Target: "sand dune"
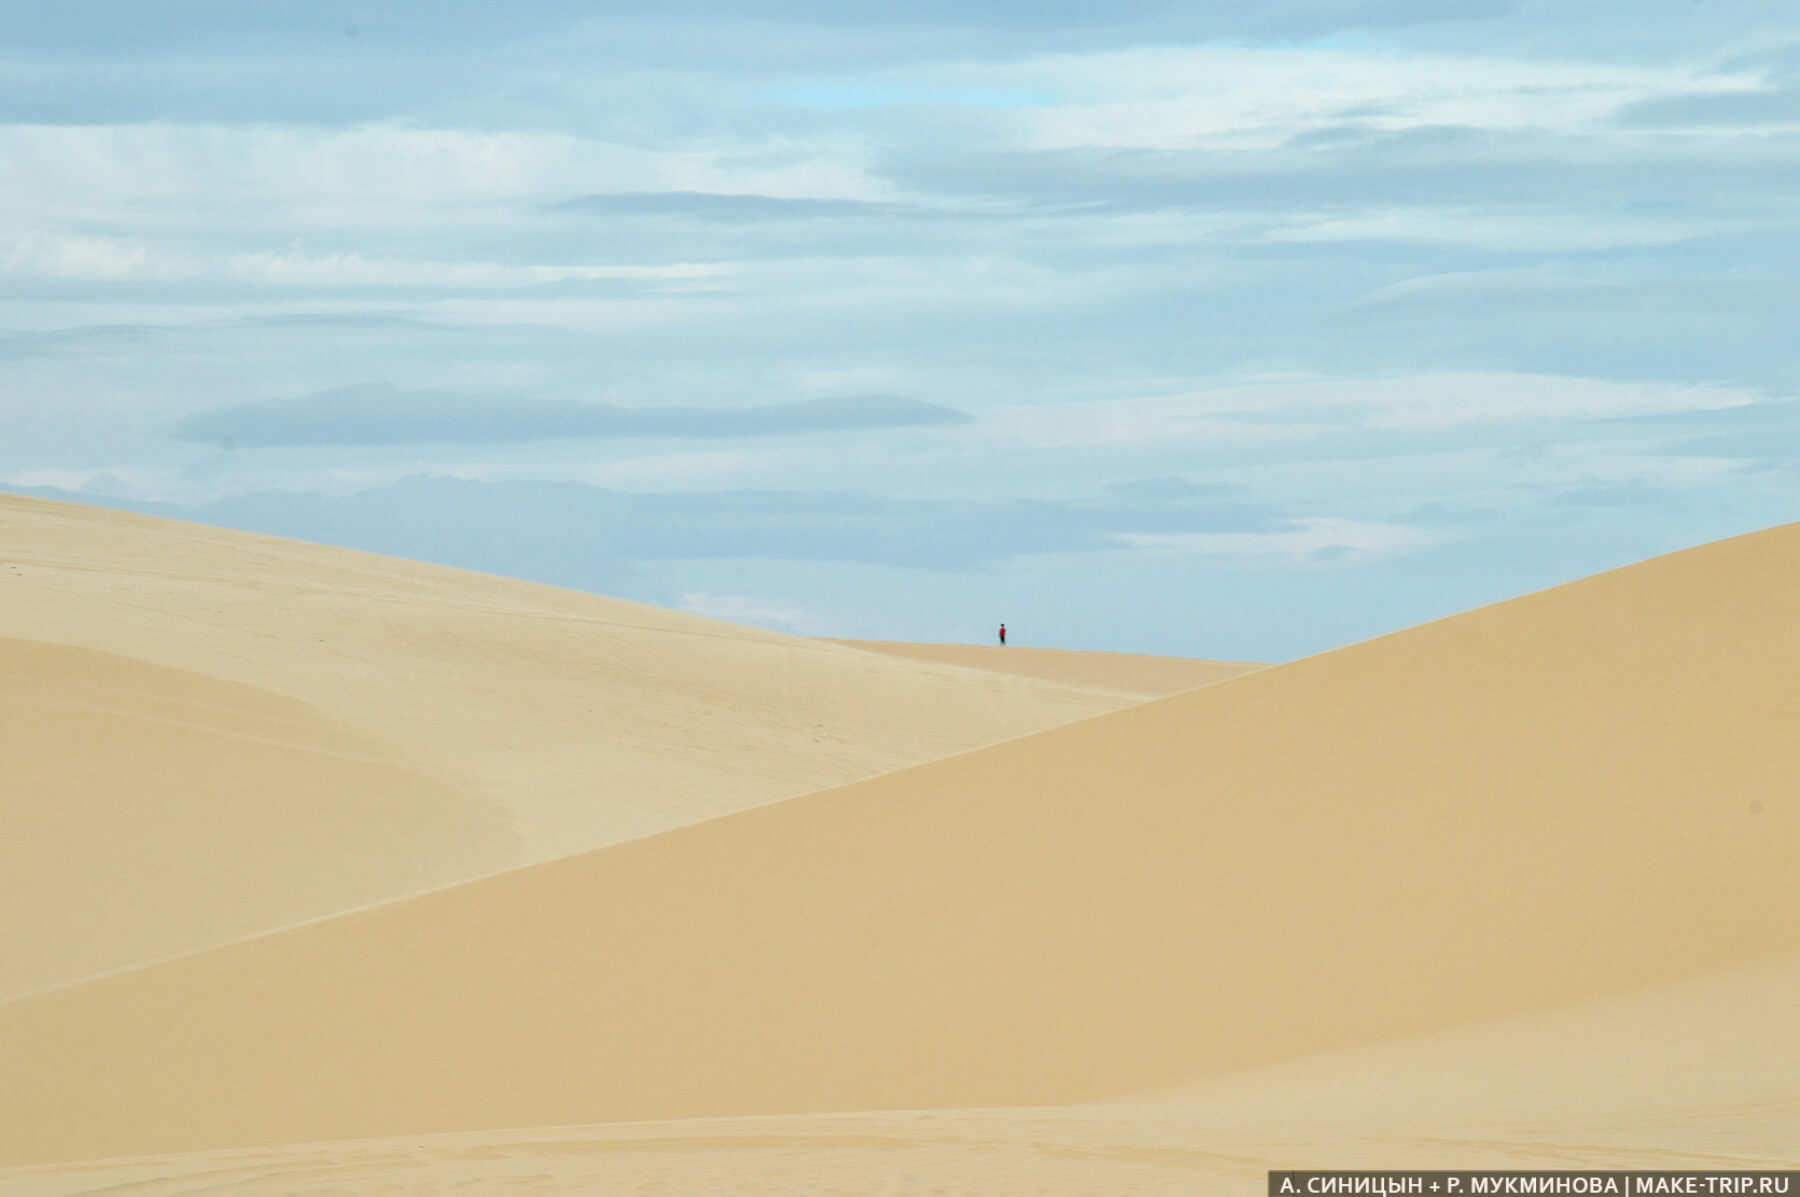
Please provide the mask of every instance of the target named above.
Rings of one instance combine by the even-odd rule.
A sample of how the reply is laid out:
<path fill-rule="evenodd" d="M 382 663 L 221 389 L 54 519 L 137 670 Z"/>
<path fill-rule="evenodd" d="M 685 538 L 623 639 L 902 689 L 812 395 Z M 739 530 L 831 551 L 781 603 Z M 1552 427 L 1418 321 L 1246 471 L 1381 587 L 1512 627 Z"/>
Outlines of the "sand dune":
<path fill-rule="evenodd" d="M 17 1163 L 355 1137 L 649 1119 L 887 1109 L 1063 1105 L 1221 1079 L 1232 1072 L 1619 993 L 1800 950 L 1800 809 L 1793 786 L 1800 754 L 1800 526 L 1708 546 L 1204 689 L 841 787 L 0 1007 L 0 1158 Z"/>
<path fill-rule="evenodd" d="M 0 801 L 8 834 L 0 837 L 0 996 L 253 934 L 289 923 L 500 869 L 516 857 L 517 839 L 504 809 L 455 787 L 393 746 L 325 717 L 300 702 L 238 684 L 81 648 L 0 639 Z"/>
<path fill-rule="evenodd" d="M 1117 690 L 1138 698 L 1162 697 L 1222 681 L 1264 667 L 1260 664 L 1106 652 L 1056 650 L 1035 647 L 840 640 L 835 643 L 913 660 L 975 667 L 990 671 L 1072 684 L 1099 690 Z"/>
<path fill-rule="evenodd" d="M 779 799 L 1129 705 L 1131 693 L 884 656 L 585 594 L 319 546 L 0 494 L 0 742 L 7 767 L 0 785 L 0 998 Z"/>
<path fill-rule="evenodd" d="M 1125 705 L 1118 696 L 1081 687 L 905 661 L 634 603 L 408 561 L 87 507 L 0 494 L 1 636 L 88 647 L 247 684 L 300 701 L 410 749 L 508 806 L 534 860 L 563 854 L 924 760 Z"/>
<path fill-rule="evenodd" d="M 320 1191 L 349 1195 L 466 1190 L 564 1196 L 600 1192 L 778 1194 L 805 1192 L 980 1195 L 1262 1193 L 1266 1170 L 1282 1168 L 1800 1168 L 1800 961 L 1792 958 L 1546 1011 L 1498 1019 L 1220 1077 L 1197 1087 L 1096 1105 L 811 1114 L 533 1128 L 304 1144 L 0 1171 L 0 1190 L 21 1197 L 63 1197 L 124 1191 L 148 1197 L 216 1190 L 252 1195 Z"/>

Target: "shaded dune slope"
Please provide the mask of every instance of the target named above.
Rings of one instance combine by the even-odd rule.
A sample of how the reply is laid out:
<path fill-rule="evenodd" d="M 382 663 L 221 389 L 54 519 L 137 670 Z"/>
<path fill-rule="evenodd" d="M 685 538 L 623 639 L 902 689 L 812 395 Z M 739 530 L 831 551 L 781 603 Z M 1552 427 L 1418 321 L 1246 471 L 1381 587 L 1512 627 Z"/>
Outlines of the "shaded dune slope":
<path fill-rule="evenodd" d="M 444 1130 L 793 1111 L 1068 1103 L 1193 1081 L 1240 1068 L 1603 994 L 1800 948 L 1800 808 L 1794 783 L 1800 758 L 1800 527 L 1710 545 L 1176 697 L 873 779 L 0 1007 L 0 1158 L 20 1162 Z"/>

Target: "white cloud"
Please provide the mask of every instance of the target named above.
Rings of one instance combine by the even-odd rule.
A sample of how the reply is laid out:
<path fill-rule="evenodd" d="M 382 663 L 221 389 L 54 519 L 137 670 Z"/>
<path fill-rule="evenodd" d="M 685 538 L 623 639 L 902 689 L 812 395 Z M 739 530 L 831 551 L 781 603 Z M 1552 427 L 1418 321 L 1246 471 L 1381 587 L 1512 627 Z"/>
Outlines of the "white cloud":
<path fill-rule="evenodd" d="M 1196 147 L 1249 149 L 1274 146 L 1310 128 L 1351 118 L 1368 128 L 1393 130 L 1430 124 L 1501 130 L 1598 126 L 1624 105 L 1654 97 L 1756 89 L 1757 75 L 1710 74 L 1696 69 L 1579 61 L 1540 61 L 1482 56 L 1316 48 L 1198 46 L 1132 49 L 1098 54 L 1053 56 L 958 77 L 989 86 L 1058 94 L 1063 104 L 1023 108 L 1008 114 L 1032 149 L 1056 149 L 1103 145 L 1158 149 Z"/>
<path fill-rule="evenodd" d="M 1199 392 L 1183 395 L 1008 407 L 982 415 L 981 430 L 1002 444 L 1041 450 L 1071 448 L 1118 449 L 1156 445 L 1200 445 L 1224 447 L 1268 446 L 1308 442 L 1330 431 L 1329 427 L 1297 416 L 1290 422 L 1233 419 L 1233 409 L 1216 405 L 1217 397 L 1235 392 Z"/>
<path fill-rule="evenodd" d="M 1346 402 L 1363 403 L 1372 409 L 1367 421 L 1369 427 L 1394 430 L 1444 428 L 1475 423 L 1590 420 L 1725 409 L 1755 402 L 1758 394 L 1738 387 L 1667 382 L 1630 382 L 1545 375 L 1499 374 L 1452 374 L 1339 385 Z"/>
<path fill-rule="evenodd" d="M 1355 557 L 1363 558 L 1417 550 L 1439 544 L 1446 539 L 1443 533 L 1397 525 L 1360 522 L 1332 517 L 1317 517 L 1296 521 L 1297 527 L 1275 531 L 1161 534 L 1139 533 L 1120 534 L 1120 542 L 1133 548 L 1157 552 L 1210 557 L 1282 557 L 1300 559 Z"/>
<path fill-rule="evenodd" d="M 242 253 L 208 253 L 136 239 L 45 233 L 0 238 L 0 274 L 28 279 L 94 282 L 137 281 L 240 284 L 308 288 L 439 288 L 453 290 L 508 289 L 571 281 L 618 281 L 664 283 L 690 287 L 725 278 L 734 271 L 730 264 L 682 263 L 652 265 L 512 264 L 476 261 L 401 260 L 344 252 L 315 253 L 298 246 Z"/>
<path fill-rule="evenodd" d="M 1181 445 L 1226 447 L 1273 446 L 1309 442 L 1357 427 L 1389 431 L 1443 429 L 1485 422 L 1583 420 L 1728 408 L 1756 401 L 1756 392 L 1722 385 L 1616 381 L 1528 374 L 1450 373 L 1386 378 L 1309 379 L 1194 391 L 1166 396 L 1008 408 L 986 415 L 982 424 L 1001 441 L 1037 448 L 1082 446 Z"/>
<path fill-rule="evenodd" d="M 341 129 L 261 125 L 155 125 L 65 126 L 0 125 L 0 159 L 8 163 L 9 187 L 0 192 L 0 215 L 15 224 L 105 223 L 220 235 L 219 218 L 229 216 L 233 229 L 306 231 L 415 230 L 424 222 L 482 234 L 493 222 L 516 223 L 525 208 L 596 192 L 682 190 L 828 199 L 887 199 L 894 189 L 865 170 L 858 148 L 829 138 L 814 146 L 790 142 L 781 155 L 748 155 L 745 145 L 694 140 L 647 147 L 540 131 L 487 131 L 380 124 Z"/>
<path fill-rule="evenodd" d="M 1732 233 L 1748 227 L 1747 221 L 1718 219 L 1695 220 L 1691 215 L 1673 215 L 1660 218 L 1611 214 L 1598 221 L 1592 212 L 1575 207 L 1543 207 L 1533 210 L 1441 206 L 1417 208 L 1375 209 L 1351 215 L 1291 215 L 1259 232 L 1260 239 L 1273 243 L 1373 243 L 1473 249 L 1505 253 L 1561 253 L 1674 245 L 1700 236 Z"/>

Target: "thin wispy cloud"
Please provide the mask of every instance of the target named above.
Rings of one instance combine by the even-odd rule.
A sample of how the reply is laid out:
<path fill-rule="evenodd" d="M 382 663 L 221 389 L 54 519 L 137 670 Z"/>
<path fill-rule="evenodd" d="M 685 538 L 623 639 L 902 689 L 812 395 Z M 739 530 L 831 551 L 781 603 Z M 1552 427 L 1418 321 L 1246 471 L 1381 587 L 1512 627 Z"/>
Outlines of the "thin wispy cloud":
<path fill-rule="evenodd" d="M 187 417 L 175 427 L 175 436 L 188 441 L 227 443 L 233 447 L 362 446 L 438 443 L 488 444 L 598 437 L 723 438 L 784 435 L 969 423 L 968 414 L 918 400 L 882 395 L 842 396 L 739 408 L 674 406 L 634 407 L 600 403 L 522 398 L 478 398 L 453 393 L 400 391 L 389 383 L 332 389 L 296 398 L 243 404 Z"/>
<path fill-rule="evenodd" d="M 905 205 L 861 200 L 684 191 L 639 191 L 588 195 L 572 198 L 557 205 L 559 209 L 605 216 L 630 217 L 668 217 L 732 223 L 771 221 L 814 221 L 824 219 L 879 219 L 925 213 Z"/>
<path fill-rule="evenodd" d="M 443 563 L 565 584 L 582 584 L 597 564 L 622 577 L 646 562 L 678 560 L 747 560 L 835 562 L 954 571 L 977 570 L 1033 555 L 1111 551 L 1138 543 L 1162 547 L 1222 535 L 1226 544 L 1282 544 L 1298 535 L 1308 550 L 1324 543 L 1306 534 L 1313 523 L 1238 496 L 1201 488 L 1176 500 L 1108 496 L 1076 500 L 984 499 L 897 499 L 855 490 L 736 490 L 636 493 L 570 483 L 498 482 L 420 475 L 338 497 L 290 491 L 260 491 L 182 507 L 137 501 L 119 493 L 118 480 L 101 475 L 76 495 L 55 486 L 35 489 L 54 498 L 87 497 L 157 514 L 181 514 L 206 522 L 337 543 L 388 554 L 423 556 Z M 587 547 L 573 565 L 555 546 L 573 543 Z"/>

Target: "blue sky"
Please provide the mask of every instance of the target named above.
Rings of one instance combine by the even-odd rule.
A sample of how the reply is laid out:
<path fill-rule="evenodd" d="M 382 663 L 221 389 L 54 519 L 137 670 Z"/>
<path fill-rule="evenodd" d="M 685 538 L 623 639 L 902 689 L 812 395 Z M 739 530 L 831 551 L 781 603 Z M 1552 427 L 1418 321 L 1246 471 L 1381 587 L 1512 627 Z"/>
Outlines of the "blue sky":
<path fill-rule="evenodd" d="M 510 573 L 809 634 L 985 641 L 1003 618 L 1017 642 L 1277 660 L 1310 653 L 1686 545 L 1800 518 L 1800 20 L 1782 3 L 1291 0 L 1268 3 L 669 3 L 95 0 L 0 10 L 0 485 Z"/>

